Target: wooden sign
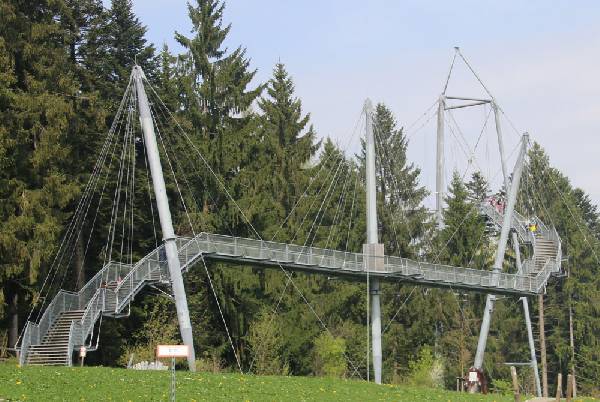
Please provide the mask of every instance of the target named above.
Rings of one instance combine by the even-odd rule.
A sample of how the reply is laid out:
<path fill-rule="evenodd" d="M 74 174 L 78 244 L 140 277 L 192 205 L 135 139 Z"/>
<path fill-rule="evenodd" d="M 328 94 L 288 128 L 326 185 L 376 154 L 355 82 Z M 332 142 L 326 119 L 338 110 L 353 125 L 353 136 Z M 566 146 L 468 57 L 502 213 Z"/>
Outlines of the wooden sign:
<path fill-rule="evenodd" d="M 158 345 L 156 353 L 157 358 L 185 358 L 189 356 L 189 345 Z"/>

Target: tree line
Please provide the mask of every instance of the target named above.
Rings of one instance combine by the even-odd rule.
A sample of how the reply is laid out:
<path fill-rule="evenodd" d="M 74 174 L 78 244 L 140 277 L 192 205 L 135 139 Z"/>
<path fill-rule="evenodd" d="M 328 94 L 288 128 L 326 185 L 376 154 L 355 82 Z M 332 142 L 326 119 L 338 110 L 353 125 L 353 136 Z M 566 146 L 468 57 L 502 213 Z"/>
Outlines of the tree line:
<path fill-rule="evenodd" d="M 178 141 L 175 127 L 165 126 L 187 186 L 180 202 L 175 182 L 167 180 L 177 234 L 190 235 L 190 225 L 205 231 L 251 237 L 360 252 L 365 239 L 364 154 L 350 155 L 328 138 L 321 140 L 295 92 L 293 79 L 281 62 L 275 65 L 269 82 L 257 83 L 246 48 L 224 46 L 231 26 L 224 23 L 225 4 L 219 0 L 198 0 L 187 5 L 193 31 L 189 34 L 173 33 L 184 52 L 175 55 L 165 44 L 159 51 L 146 38 L 146 28 L 133 12 L 131 0 L 114 0 L 106 7 L 101 0 L 60 0 L 29 2 L 6 0 L 0 4 L 0 334 L 3 349 L 13 347 L 47 276 L 52 273 L 61 276 L 47 296 L 60 288 L 79 290 L 101 267 L 111 215 L 109 206 L 99 208 L 97 225 L 81 221 L 84 235 L 73 242 L 73 259 L 58 272 L 53 272 L 53 258 L 77 207 L 105 137 L 116 114 L 133 66 L 139 63 L 156 92 L 190 138 L 194 147 Z M 212 262 L 205 269 L 198 263 L 185 276 L 198 359 L 203 370 L 249 370 L 259 374 L 325 375 L 367 378 L 366 284 L 293 272 L 293 284 L 282 271 Z M 549 282 L 545 299 L 546 328 L 535 327 L 536 337 L 545 330 L 549 379 L 574 369 L 582 392 L 597 392 L 600 381 L 600 333 L 598 257 L 599 214 L 590 197 L 553 166 L 538 144 L 530 148 L 518 209 L 554 225 L 562 237 L 567 277 Z M 449 184 L 443 228 L 438 230 L 423 202 L 429 193 L 420 183 L 420 169 L 407 158 L 408 140 L 389 107 L 378 103 L 373 114 L 376 137 L 379 232 L 387 254 L 482 269 L 492 266 L 496 235 L 475 207 L 492 193 L 481 172 L 465 179 L 456 173 Z M 485 296 L 399 284 L 382 285 L 384 380 L 453 388 L 456 377 L 463 376 L 472 363 Z M 177 320 L 171 299 L 148 289 L 132 305 L 128 319 L 105 319 L 100 330 L 99 351 L 90 355 L 89 364 L 124 365 L 132 353 L 140 359 L 152 359 L 154 344 L 178 340 Z M 497 302 L 483 367 L 499 388 L 509 373 L 503 362 L 526 360 L 529 355 L 523 317 L 518 300 L 510 298 Z M 139 201 L 132 253 L 138 259 L 152 249 L 161 237 L 148 204 Z M 140 173 L 136 190 L 141 201 L 148 176 Z M 569 343 L 569 310 L 573 315 L 574 349 Z M 514 254 L 507 253 L 506 270 L 514 269 Z M 525 384 L 532 384 L 530 373 L 523 369 Z M 197 161 L 200 152 L 212 170 Z M 532 302 L 532 317 L 538 317 L 537 304 Z"/>

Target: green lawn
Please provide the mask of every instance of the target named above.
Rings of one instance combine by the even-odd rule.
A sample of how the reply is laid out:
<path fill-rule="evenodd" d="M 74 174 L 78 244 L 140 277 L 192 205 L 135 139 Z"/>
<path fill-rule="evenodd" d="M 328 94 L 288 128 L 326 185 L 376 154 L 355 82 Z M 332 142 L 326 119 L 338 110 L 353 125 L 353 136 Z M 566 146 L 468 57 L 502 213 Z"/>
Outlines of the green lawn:
<path fill-rule="evenodd" d="M 379 386 L 361 381 L 343 380 L 309 377 L 277 377 L 231 374 L 193 373 L 178 371 L 177 376 L 177 400 L 182 401 L 371 401 L 512 401 L 511 397 L 496 395 L 470 395 L 438 390 L 389 385 Z M 13 363 L 0 364 L 0 399 L 39 401 L 101 401 L 105 400 L 122 401 L 153 401 L 168 400 L 169 394 L 170 371 L 142 371 L 97 367 L 75 368 L 30 367 L 20 368 Z"/>

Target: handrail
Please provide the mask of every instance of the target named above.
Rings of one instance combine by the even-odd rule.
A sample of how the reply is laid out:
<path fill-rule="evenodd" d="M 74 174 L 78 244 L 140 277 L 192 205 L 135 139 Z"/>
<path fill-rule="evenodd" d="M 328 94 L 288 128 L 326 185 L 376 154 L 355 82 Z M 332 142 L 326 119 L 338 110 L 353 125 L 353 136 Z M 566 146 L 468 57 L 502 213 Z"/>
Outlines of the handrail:
<path fill-rule="evenodd" d="M 68 366 L 72 366 L 72 353 L 71 355 L 74 345 L 74 329 L 76 324 L 75 321 L 71 321 L 69 329 L 68 352 L 67 359 Z"/>
<path fill-rule="evenodd" d="M 95 323 L 96 320 L 103 310 L 105 291 L 107 289 L 98 288 L 92 298 L 87 305 L 80 320 L 76 321 L 76 325 L 79 326 L 76 339 L 74 339 L 74 345 L 83 345 Z M 99 303 L 101 307 L 97 307 Z"/>

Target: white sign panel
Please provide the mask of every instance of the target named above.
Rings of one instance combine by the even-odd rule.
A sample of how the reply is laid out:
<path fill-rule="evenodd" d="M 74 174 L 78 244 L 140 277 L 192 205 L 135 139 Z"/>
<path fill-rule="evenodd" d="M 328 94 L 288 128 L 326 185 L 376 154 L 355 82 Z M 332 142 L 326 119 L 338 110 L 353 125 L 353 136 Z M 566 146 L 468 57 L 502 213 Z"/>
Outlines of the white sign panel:
<path fill-rule="evenodd" d="M 189 353 L 189 345 L 158 345 L 156 354 L 158 358 L 177 357 L 183 358 L 188 357 Z"/>

